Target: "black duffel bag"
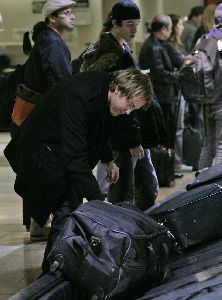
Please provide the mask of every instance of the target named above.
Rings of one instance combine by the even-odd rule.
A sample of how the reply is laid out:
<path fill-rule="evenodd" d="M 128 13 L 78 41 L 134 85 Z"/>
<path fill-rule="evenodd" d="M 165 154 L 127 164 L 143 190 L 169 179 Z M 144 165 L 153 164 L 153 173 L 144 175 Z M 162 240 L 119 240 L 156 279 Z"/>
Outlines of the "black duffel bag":
<path fill-rule="evenodd" d="M 79 208 L 72 213 L 70 218 L 64 223 L 60 234 L 57 238 L 48 257 L 53 273 L 56 269 L 64 271 L 64 273 L 74 285 L 78 284 L 87 294 L 87 299 L 117 299 L 134 299 L 139 296 L 160 281 L 166 278 L 169 273 L 169 269 L 168 256 L 170 243 L 169 232 L 167 228 L 159 224 L 141 211 L 131 209 L 127 207 L 121 207 L 96 200 L 82 204 Z"/>

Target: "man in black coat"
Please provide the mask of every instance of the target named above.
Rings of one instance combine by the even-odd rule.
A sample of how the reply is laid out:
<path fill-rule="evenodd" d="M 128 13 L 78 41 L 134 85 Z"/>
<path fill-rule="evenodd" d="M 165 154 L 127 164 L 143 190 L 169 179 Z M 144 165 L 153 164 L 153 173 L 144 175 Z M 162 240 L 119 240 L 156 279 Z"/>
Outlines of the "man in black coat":
<path fill-rule="evenodd" d="M 34 110 L 22 126 L 17 139 L 13 139 L 5 151 L 6 155 L 17 174 L 15 185 L 15 191 L 27 201 L 33 218 L 39 225 L 43 225 L 52 211 L 54 216 L 43 263 L 43 271 L 47 272 L 49 267 L 46 258 L 63 221 L 65 217 L 81 203 L 83 198 L 90 200 L 103 200 L 98 184 L 92 173 L 93 169 L 100 159 L 103 162 L 107 171 L 107 178 L 112 183 L 116 183 L 119 175 L 118 170 L 113 161 L 111 149 L 109 145 L 109 134 L 108 125 L 110 116 L 118 116 L 122 114 L 128 114 L 136 109 L 148 107 L 153 96 L 151 83 L 148 76 L 135 69 L 127 69 L 110 74 L 103 72 L 87 72 L 70 77 L 59 84 L 46 93 L 44 99 Z M 14 153 L 16 145 L 16 159 Z"/>
<path fill-rule="evenodd" d="M 175 114 L 176 92 L 177 83 L 179 79 L 179 75 L 178 72 L 175 72 L 167 50 L 167 41 L 170 36 L 172 29 L 172 21 L 170 17 L 166 15 L 160 15 L 153 18 L 151 26 L 151 34 L 144 42 L 141 48 L 139 55 L 139 64 L 142 69 L 150 69 L 150 76 L 152 80 L 154 91 L 162 109 L 164 116 L 169 136 L 169 141 L 171 148 L 174 148 L 175 126 Z"/>

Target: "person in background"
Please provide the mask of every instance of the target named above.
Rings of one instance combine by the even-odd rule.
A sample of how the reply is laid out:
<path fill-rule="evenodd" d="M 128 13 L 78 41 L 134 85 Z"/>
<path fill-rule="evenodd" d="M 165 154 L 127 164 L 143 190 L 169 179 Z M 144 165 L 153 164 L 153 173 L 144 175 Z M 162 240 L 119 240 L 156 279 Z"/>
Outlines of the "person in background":
<path fill-rule="evenodd" d="M 197 28 L 194 38 L 193 43 L 193 47 L 194 47 L 198 40 L 203 35 L 207 33 L 213 28 L 214 24 L 214 17 L 216 5 L 214 4 L 210 4 L 206 6 L 203 12 L 203 16 L 201 21 L 201 25 Z"/>
<path fill-rule="evenodd" d="M 90 46 L 91 48 L 92 46 L 92 44 L 90 44 L 87 48 L 83 50 L 81 54 L 75 59 L 71 62 L 72 74 L 78 74 L 80 71 L 82 65 L 84 61 L 83 56 L 88 50 Z M 100 33 L 101 34 L 105 32 L 109 32 L 112 26 L 110 19 L 112 15 L 112 11 L 110 11 L 107 16 L 105 20 L 102 25 L 103 25 L 102 29 Z"/>
<path fill-rule="evenodd" d="M 215 72 L 215 78 L 218 78 L 217 84 L 215 88 L 215 92 L 213 96 L 210 100 L 210 103 L 206 103 L 203 105 L 204 119 L 205 132 L 204 139 L 204 144 L 201 153 L 199 163 L 199 169 L 216 165 L 222 165 L 222 45 L 221 41 L 222 39 L 222 3 L 216 6 L 214 18 L 215 25 L 211 31 L 206 35 L 210 38 L 218 39 L 217 45 L 218 51 L 216 58 L 220 61 Z"/>
<path fill-rule="evenodd" d="M 71 73 L 71 55 L 69 50 L 62 37 L 67 30 L 72 30 L 74 26 L 74 20 L 75 18 L 73 9 L 75 5 L 75 2 L 71 0 L 48 0 L 43 7 L 43 13 L 47 27 L 38 37 L 26 63 L 24 74 L 23 82 L 24 83 L 18 86 L 14 109 L 12 116 L 12 120 L 15 125 L 19 127 L 32 110 L 41 100 L 42 95 L 60 80 L 72 74 Z"/>
<path fill-rule="evenodd" d="M 16 135 L 18 129 L 36 105 L 40 103 L 44 94 L 61 80 L 71 75 L 71 55 L 68 47 L 63 39 L 64 33 L 73 29 L 75 20 L 74 9 L 76 2 L 71 0 L 48 0 L 44 5 L 42 11 L 47 26 L 38 36 L 33 47 L 30 52 L 28 60 L 25 64 L 23 80 L 17 87 L 16 97 L 12 115 L 12 136 Z M 33 241 L 37 241 L 46 240 L 48 231 L 45 227 L 41 228 L 35 221 L 31 222 L 30 235 L 30 239 Z M 23 198 L 24 206 L 29 208 L 30 204 Z"/>
<path fill-rule="evenodd" d="M 120 170 L 120 177 L 118 182 L 109 186 L 105 176 L 105 170 L 102 164 L 98 163 L 97 179 L 101 189 L 106 195 L 108 191 L 108 201 L 112 203 L 123 201 L 131 202 L 141 209 L 145 210 L 154 204 L 159 189 L 157 177 L 150 158 L 150 151 L 147 149 L 143 150 L 142 141 L 140 137 L 140 123 L 137 114 L 141 114 L 139 111 L 134 114 L 126 115 L 111 119 L 110 126 L 112 133 L 112 146 L 115 151 L 115 161 Z M 112 8 L 112 12 L 106 21 L 104 30 L 109 32 L 102 32 L 97 41 L 90 46 L 83 56 L 84 61 L 80 71 L 106 71 L 110 72 L 123 69 L 130 67 L 138 68 L 138 64 L 131 51 L 128 44 L 135 37 L 140 20 L 140 11 L 138 6 L 130 0 L 123 0 L 116 3 Z M 154 130 L 149 127 L 147 131 Z"/>
<path fill-rule="evenodd" d="M 176 110 L 175 112 L 177 120 L 176 121 L 176 127 L 175 144 L 174 148 L 175 152 L 175 177 L 181 177 L 180 173 L 193 171 L 191 170 L 194 168 L 183 163 L 183 136 L 184 124 L 185 106 L 186 104 L 182 94 L 181 93 L 179 85 L 177 86 L 176 103 Z M 187 53 L 183 46 L 181 40 L 181 36 L 184 29 L 183 18 L 178 15 L 170 14 L 170 17 L 172 21 L 172 30 L 167 46 L 169 55 L 172 63 L 175 70 L 179 71 L 179 70 L 183 63 L 185 57 Z"/>
<path fill-rule="evenodd" d="M 162 109 L 165 121 L 167 128 L 169 144 L 170 148 L 174 148 L 175 138 L 175 119 L 176 91 L 177 83 L 179 79 L 179 75 L 177 71 L 175 71 L 169 55 L 167 47 L 169 38 L 171 34 L 172 30 L 172 22 L 170 16 L 166 15 L 159 15 L 154 17 L 151 24 L 151 35 L 146 39 L 142 45 L 139 55 L 139 64 L 142 69 L 150 69 L 150 76 L 152 81 L 155 94 L 160 105 Z"/>
<path fill-rule="evenodd" d="M 191 9 L 187 22 L 184 25 L 184 30 L 182 34 L 181 39 L 185 49 L 188 53 L 192 50 L 194 37 L 197 29 L 201 24 L 204 8 L 203 6 L 196 6 Z"/>

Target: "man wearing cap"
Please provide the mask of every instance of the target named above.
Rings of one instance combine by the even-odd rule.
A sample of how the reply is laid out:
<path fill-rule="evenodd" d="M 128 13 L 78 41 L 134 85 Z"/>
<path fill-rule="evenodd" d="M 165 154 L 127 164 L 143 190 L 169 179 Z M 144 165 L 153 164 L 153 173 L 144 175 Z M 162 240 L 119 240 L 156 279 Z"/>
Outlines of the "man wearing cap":
<path fill-rule="evenodd" d="M 25 65 L 23 83 L 18 86 L 17 90 L 15 103 L 12 115 L 12 135 L 16 134 L 18 128 L 30 113 L 37 103 L 42 102 L 41 101 L 44 94 L 59 81 L 71 75 L 71 55 L 68 47 L 63 40 L 63 36 L 66 30 L 73 30 L 75 17 L 74 14 L 74 10 L 75 2 L 71 0 L 48 0 L 43 7 L 42 12 L 48 27 L 38 36 L 32 49 L 28 59 Z M 31 240 L 36 241 L 44 239 L 43 229 L 38 226 L 33 222 L 31 226 L 30 234 Z M 26 201 L 24 199 L 24 206 Z"/>
<path fill-rule="evenodd" d="M 75 2 L 71 0 L 48 0 L 44 6 L 42 11 L 48 26 L 38 37 L 26 63 L 24 74 L 23 84 L 18 87 L 16 100 L 12 118 L 13 123 L 19 127 L 35 105 L 41 101 L 41 96 L 61 79 L 63 79 L 71 74 L 71 55 L 67 46 L 62 38 L 66 30 L 71 30 L 74 26 L 74 13 L 73 9 Z"/>
<path fill-rule="evenodd" d="M 133 113 L 129 116 L 121 116 L 111 120 L 112 142 L 112 147 L 116 150 L 115 155 L 115 160 L 120 170 L 120 177 L 118 182 L 109 187 L 108 200 L 113 203 L 123 201 L 134 202 L 140 208 L 144 210 L 153 205 L 158 193 L 158 181 L 150 157 L 149 150 L 144 150 L 141 144 L 140 131 L 140 125 L 136 116 Z M 123 0 L 116 3 L 112 8 L 112 12 L 109 19 L 106 22 L 106 27 L 110 27 L 110 32 L 102 33 L 97 41 L 90 46 L 83 56 L 84 61 L 80 71 L 106 71 L 111 72 L 117 70 L 125 69 L 129 67 L 133 67 L 138 68 L 138 64 L 132 54 L 132 52 L 127 43 L 131 42 L 135 36 L 140 20 L 140 11 L 138 6 L 130 0 Z M 103 192 L 107 192 L 105 184 L 105 173 L 101 164 L 99 163 L 97 177 L 100 187 Z"/>

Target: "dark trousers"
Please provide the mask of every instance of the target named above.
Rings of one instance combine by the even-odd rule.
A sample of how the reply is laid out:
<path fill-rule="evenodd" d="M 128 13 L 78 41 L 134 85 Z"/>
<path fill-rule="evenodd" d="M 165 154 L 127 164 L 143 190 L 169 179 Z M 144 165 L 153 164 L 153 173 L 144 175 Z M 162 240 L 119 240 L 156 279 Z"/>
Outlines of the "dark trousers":
<path fill-rule="evenodd" d="M 175 142 L 176 126 L 177 116 L 176 107 L 176 103 L 174 102 L 170 103 L 160 103 L 166 125 L 168 135 L 168 139 L 170 147 L 174 149 Z"/>
<path fill-rule="evenodd" d="M 119 179 L 116 184 L 112 184 L 109 188 L 108 197 L 108 202 L 115 203 L 125 201 L 135 204 L 139 209 L 145 210 L 154 204 L 156 198 L 158 194 L 159 188 L 158 182 L 155 170 L 151 161 L 149 149 L 145 149 L 145 157 L 140 160 L 133 160 L 129 151 L 122 152 L 118 152 L 115 158 L 115 162 L 119 168 Z"/>

